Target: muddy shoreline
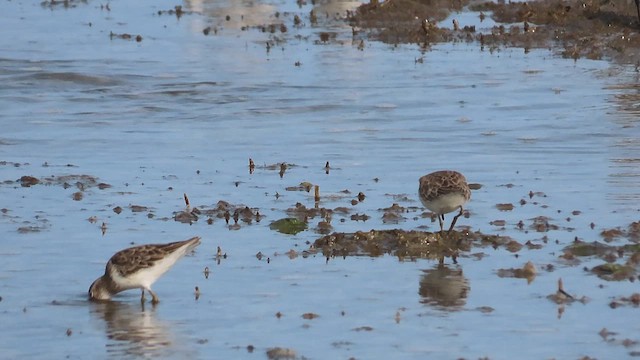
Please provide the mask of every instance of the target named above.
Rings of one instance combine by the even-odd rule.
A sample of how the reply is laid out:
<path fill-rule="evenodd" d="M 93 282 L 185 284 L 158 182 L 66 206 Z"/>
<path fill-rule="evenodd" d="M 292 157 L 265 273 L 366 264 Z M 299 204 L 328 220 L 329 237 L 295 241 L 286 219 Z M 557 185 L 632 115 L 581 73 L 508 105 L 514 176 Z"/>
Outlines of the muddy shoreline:
<path fill-rule="evenodd" d="M 518 47 L 527 51 L 538 48 L 553 49 L 566 58 L 611 59 L 621 63 L 638 64 L 640 52 L 640 28 L 634 4 L 621 1 L 610 1 L 602 5 L 598 2 L 545 0 L 526 2 L 490 2 L 407 0 L 389 0 L 384 2 L 372 1 L 359 7 L 353 12 L 348 13 L 347 20 L 354 30 L 354 36 L 361 36 L 391 44 L 416 43 L 426 48 L 432 44 L 451 42 L 477 43 L 484 49 L 493 51 L 503 47 Z M 480 24 L 489 16 L 497 24 L 487 29 L 458 22 L 455 14 L 462 11 L 477 11 Z M 446 24 L 442 21 L 452 17 Z"/>

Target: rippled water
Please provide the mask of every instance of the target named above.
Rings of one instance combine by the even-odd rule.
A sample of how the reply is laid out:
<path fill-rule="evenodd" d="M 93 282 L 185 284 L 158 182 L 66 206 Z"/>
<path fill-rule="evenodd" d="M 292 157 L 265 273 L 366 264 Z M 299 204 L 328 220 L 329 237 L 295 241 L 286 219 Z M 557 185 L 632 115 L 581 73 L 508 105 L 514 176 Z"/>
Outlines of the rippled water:
<path fill-rule="evenodd" d="M 316 27 L 307 23 L 312 4 L 299 7 L 293 2 L 183 2 L 184 16 L 162 13 L 178 4 L 165 1 L 109 2 L 72 3 L 73 7 L 15 1 L 0 3 L 0 109 L 1 208 L 0 221 L 0 353 L 7 358 L 128 358 L 149 357 L 194 358 L 264 358 L 269 347 L 293 348 L 299 358 L 579 358 L 620 358 L 640 351 L 638 345 L 623 346 L 623 339 L 638 341 L 637 307 L 609 308 L 611 300 L 637 292 L 637 282 L 606 282 L 583 270 L 603 262 L 591 257 L 576 265 L 558 257 L 574 238 L 603 241 L 599 232 L 638 221 L 640 189 L 639 79 L 633 68 L 603 62 L 562 60 L 545 51 L 482 51 L 477 44 L 436 44 L 427 52 L 414 45 L 394 46 L 366 41 L 360 51 L 349 27 L 323 17 Z M 418 206 L 417 189 L 419 176 L 443 168 L 459 169 L 471 182 L 482 184 L 468 205 L 471 216 L 457 222 L 473 229 L 544 245 L 540 250 L 522 250 L 515 255 L 504 249 L 478 248 L 443 267 L 429 260 L 401 261 L 392 256 L 335 258 L 287 256 L 289 249 L 301 251 L 321 235 L 311 229 L 294 236 L 278 234 L 267 226 L 299 202 L 313 207 L 313 194 L 284 189 L 306 181 L 319 185 L 323 208 L 350 207 L 352 212 L 372 216 L 367 222 L 351 220 L 349 215 L 333 215 L 334 231 L 438 227 L 414 211 L 398 224 L 383 223 L 381 209 L 391 205 Z M 105 262 L 115 251 L 134 244 L 179 240 L 201 235 L 204 243 L 154 285 L 162 303 L 140 307 L 138 290 L 120 294 L 111 305 L 86 302 L 88 285 L 103 271 Z M 195 206 L 212 208 L 220 200 L 259 209 L 265 218 L 231 231 L 223 219 L 186 224 L 173 221 L 173 212 L 184 210 L 184 192 Z M 531 260 L 540 271 L 535 281 L 497 277 L 497 269 L 521 266 Z M 591 300 L 562 307 L 547 299 L 561 277 L 568 292 Z M 78 177 L 70 177 L 66 188 L 58 176 L 87 174 L 111 188 L 86 187 L 81 200 L 73 201 Z M 516 229 L 520 220 L 529 225 L 535 216 L 546 216 L 560 228 L 543 233 Z M 328 2 L 316 5 L 316 13 L 343 13 L 356 3 Z M 15 181 L 25 175 L 53 179 L 50 185 L 23 187 Z M 254 25 L 285 22 L 287 33 L 263 32 Z M 143 41 L 110 38 L 110 33 L 140 35 Z M 266 165 L 290 163 L 283 177 Z M 514 203 L 515 210 L 501 213 L 495 204 Z M 358 191 L 366 194 L 365 202 L 350 205 Z M 335 35 L 325 44 L 318 35 L 325 30 Z M 247 170 L 250 157 L 259 165 L 253 175 Z M 603 327 L 617 333 L 605 339 L 598 334 Z M 300 14 L 305 26 L 294 27 L 293 14 Z M 130 205 L 147 206 L 147 211 L 133 212 Z M 228 257 L 215 260 L 218 245 Z M 506 220 L 504 228 L 489 224 L 495 220 Z M 312 320 L 302 318 L 306 312 L 320 315 Z M 195 285 L 202 291 L 198 300 L 193 297 Z M 205 267 L 212 269 L 208 279 L 202 274 Z M 218 31 L 203 35 L 206 26 Z"/>

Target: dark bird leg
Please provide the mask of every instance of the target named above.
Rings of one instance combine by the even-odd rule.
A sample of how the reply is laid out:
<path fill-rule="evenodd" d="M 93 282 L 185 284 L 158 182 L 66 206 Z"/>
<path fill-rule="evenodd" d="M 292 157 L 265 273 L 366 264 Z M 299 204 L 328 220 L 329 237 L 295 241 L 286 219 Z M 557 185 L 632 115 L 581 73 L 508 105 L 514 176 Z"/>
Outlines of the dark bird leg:
<path fill-rule="evenodd" d="M 440 232 L 444 231 L 443 230 L 444 214 L 437 214 L 440 226 Z"/>
<path fill-rule="evenodd" d="M 635 0 L 635 4 L 637 9 L 637 13 L 639 22 L 640 22 L 640 0 Z"/>
<path fill-rule="evenodd" d="M 159 302 L 159 298 L 158 297 L 151 289 L 147 288 L 142 288 L 141 298 L 141 302 L 144 303 L 146 299 L 145 298 L 145 289 L 152 297 L 151 303 L 155 305 Z"/>
<path fill-rule="evenodd" d="M 463 214 L 463 210 L 462 206 L 460 206 L 460 210 L 458 214 L 453 218 L 451 225 L 448 231 L 449 232 L 451 232 L 453 229 L 458 218 Z"/>
<path fill-rule="evenodd" d="M 151 301 L 154 305 L 158 303 L 159 302 L 159 298 L 158 297 L 152 290 L 148 288 L 149 289 L 145 289 L 152 295 L 152 301 Z"/>

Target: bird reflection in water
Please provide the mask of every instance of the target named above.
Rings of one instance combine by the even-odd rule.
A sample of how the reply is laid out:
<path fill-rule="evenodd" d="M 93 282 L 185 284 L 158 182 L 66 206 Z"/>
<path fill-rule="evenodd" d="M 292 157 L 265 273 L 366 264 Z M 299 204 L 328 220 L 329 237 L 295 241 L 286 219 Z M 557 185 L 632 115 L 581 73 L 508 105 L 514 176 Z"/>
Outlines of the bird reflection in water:
<path fill-rule="evenodd" d="M 450 267 L 439 263 L 434 269 L 423 270 L 423 274 L 420 279 L 419 289 L 420 301 L 423 304 L 429 305 L 446 310 L 454 311 L 461 310 L 466 303 L 466 299 L 470 288 L 468 280 L 463 274 L 461 267 L 457 266 Z"/>
<path fill-rule="evenodd" d="M 281 19 L 273 19 L 274 14 L 278 11 L 275 6 L 264 2 L 224 0 L 185 0 L 183 4 L 186 11 L 196 13 L 202 16 L 193 16 L 189 18 L 192 27 L 199 32 L 208 24 L 215 28 L 236 29 L 236 30 L 262 26 L 276 22 L 281 22 Z M 208 20 L 203 23 L 203 19 Z"/>
<path fill-rule="evenodd" d="M 106 351 L 111 356 L 118 358 L 130 356 L 155 357 L 175 354 L 175 349 L 172 348 L 174 343 L 168 325 L 158 320 L 155 313 L 155 307 L 145 308 L 144 304 L 132 304 L 110 301 L 106 302 L 92 303 L 91 314 L 96 318 L 104 320 L 106 327 L 106 334 L 109 340 Z"/>

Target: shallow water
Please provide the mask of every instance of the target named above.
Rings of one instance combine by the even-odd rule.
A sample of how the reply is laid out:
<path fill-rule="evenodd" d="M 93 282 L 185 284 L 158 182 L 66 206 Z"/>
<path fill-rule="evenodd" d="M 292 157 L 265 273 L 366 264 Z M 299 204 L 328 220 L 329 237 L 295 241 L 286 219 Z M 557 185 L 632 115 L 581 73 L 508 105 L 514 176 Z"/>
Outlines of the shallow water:
<path fill-rule="evenodd" d="M 268 348 L 286 347 L 307 358 L 579 358 L 622 358 L 640 350 L 634 342 L 624 347 L 623 339 L 638 341 L 637 308 L 629 305 L 611 309 L 610 301 L 639 291 L 635 281 L 607 282 L 583 270 L 602 263 L 598 258 L 582 258 L 578 265 L 558 257 L 574 238 L 602 242 L 601 231 L 638 221 L 640 190 L 640 149 L 638 76 L 634 69 L 599 61 L 567 61 L 544 51 L 482 51 L 477 44 L 440 44 L 425 52 L 416 46 L 392 46 L 367 41 L 361 51 L 349 28 L 323 18 L 315 28 L 307 22 L 312 5 L 297 6 L 292 2 L 183 2 L 184 16 L 157 13 L 177 5 L 168 1 L 110 2 L 110 11 L 93 1 L 68 8 L 13 1 L 0 3 L 0 79 L 0 161 L 2 212 L 0 216 L 0 353 L 7 358 L 133 358 L 144 357 L 199 358 L 264 358 Z M 289 258 L 287 250 L 301 251 L 321 235 L 313 230 L 319 219 L 311 219 L 311 229 L 291 237 L 268 229 L 298 202 L 313 207 L 313 193 L 285 190 L 304 181 L 319 185 L 322 208 L 348 207 L 372 217 L 365 222 L 334 213 L 332 230 L 344 232 L 391 228 L 437 230 L 437 224 L 412 211 L 400 223 L 383 223 L 381 209 L 393 205 L 418 206 L 418 177 L 442 168 L 457 169 L 483 188 L 473 192 L 469 218 L 461 218 L 457 225 L 543 245 L 540 250 L 477 248 L 442 267 L 430 260 L 400 261 L 393 256 L 325 259 L 322 255 Z M 86 291 L 113 253 L 132 244 L 182 240 L 194 235 L 203 236 L 203 244 L 154 285 L 162 303 L 140 307 L 138 290 L 122 293 L 112 305 L 86 302 Z M 233 230 L 219 217 L 210 226 L 204 217 L 190 225 L 173 221 L 173 213 L 184 209 L 183 193 L 187 193 L 193 207 L 212 208 L 221 200 L 258 209 L 265 218 Z M 87 186 L 80 201 L 73 200 L 77 179 L 25 188 L 15 181 L 25 174 L 41 178 L 89 174 L 112 187 Z M 540 271 L 534 281 L 497 277 L 497 269 L 519 267 L 531 260 Z M 546 297 L 556 292 L 559 277 L 570 294 L 590 300 L 559 306 Z M 248 26 L 285 22 L 288 32 L 273 34 L 241 29 L 244 20 Z M 558 229 L 540 233 L 528 228 L 536 216 L 546 216 Z M 355 3 L 322 3 L 318 12 L 342 12 Z M 143 41 L 110 39 L 109 33 L 142 35 Z M 290 163 L 284 175 L 263 165 Z M 498 211 L 498 203 L 514 203 L 514 211 Z M 294 12 L 307 23 L 301 28 L 293 27 Z M 320 31 L 337 34 L 326 43 L 320 41 Z M 365 201 L 351 205 L 359 191 L 366 194 Z M 258 168 L 250 175 L 248 159 L 253 158 Z M 604 338 L 598 334 L 604 328 L 617 334 Z M 147 206 L 147 211 L 133 212 L 130 205 Z M 209 25 L 218 30 L 206 36 L 201 31 Z M 218 245 L 228 258 L 215 259 Z M 320 315 L 312 320 L 301 318 L 306 312 Z M 506 220 L 504 227 L 490 225 L 493 220 Z M 195 285 L 202 291 L 198 300 L 193 297 Z"/>

